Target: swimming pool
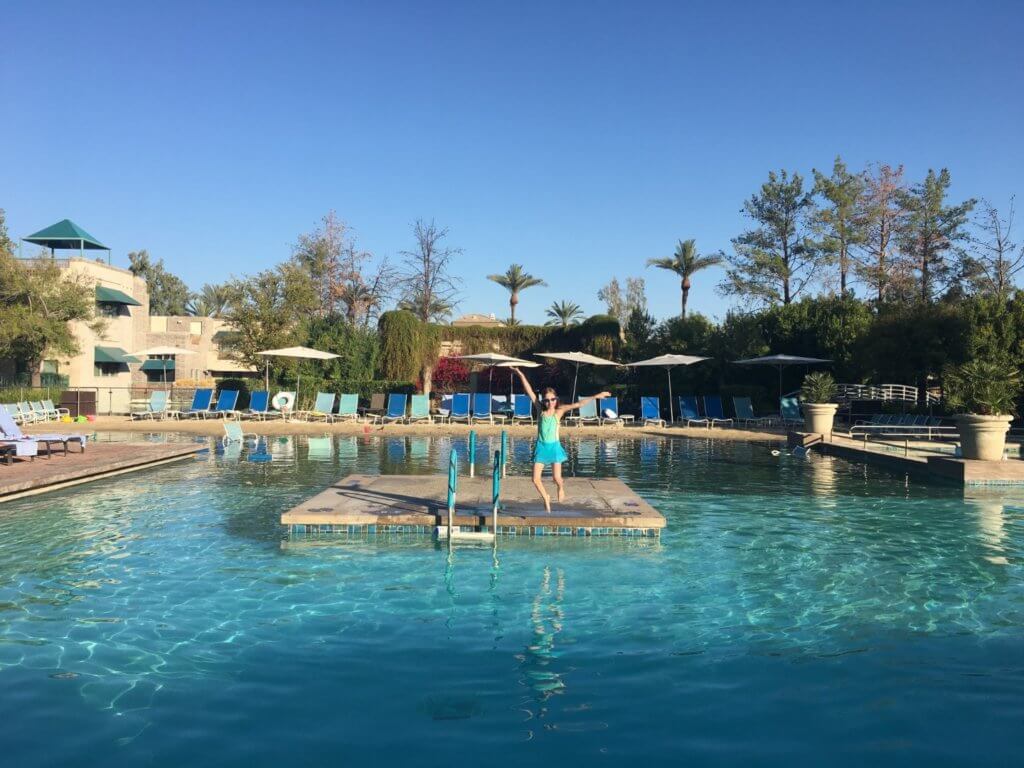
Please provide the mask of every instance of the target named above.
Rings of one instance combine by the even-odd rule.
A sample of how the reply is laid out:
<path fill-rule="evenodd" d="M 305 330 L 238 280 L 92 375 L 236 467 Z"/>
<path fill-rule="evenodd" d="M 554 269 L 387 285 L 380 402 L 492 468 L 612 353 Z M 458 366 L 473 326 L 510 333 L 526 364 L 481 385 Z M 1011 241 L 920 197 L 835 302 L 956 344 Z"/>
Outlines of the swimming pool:
<path fill-rule="evenodd" d="M 827 457 L 772 456 L 767 446 L 698 440 L 590 439 L 571 443 L 571 472 L 620 476 L 668 517 L 662 539 L 503 539 L 496 548 L 458 548 L 451 557 L 424 535 L 287 537 L 277 522 L 280 512 L 350 471 L 439 472 L 453 443 L 444 438 L 272 438 L 269 462 L 249 462 L 248 451 L 216 450 L 200 459 L 0 506 L 0 745 L 7 765 L 346 765 L 537 764 L 810 764 L 1005 763 L 1018 760 L 1024 700 L 1023 501 L 924 484 Z M 529 443 L 513 441 L 512 472 L 524 470 Z"/>

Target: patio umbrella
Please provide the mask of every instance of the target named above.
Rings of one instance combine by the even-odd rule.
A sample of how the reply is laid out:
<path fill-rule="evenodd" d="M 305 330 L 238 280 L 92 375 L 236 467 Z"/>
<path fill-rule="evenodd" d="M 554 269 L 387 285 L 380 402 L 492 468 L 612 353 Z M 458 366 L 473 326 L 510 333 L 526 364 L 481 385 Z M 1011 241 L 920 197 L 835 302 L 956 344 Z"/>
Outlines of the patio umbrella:
<path fill-rule="evenodd" d="M 631 367 L 643 367 L 652 366 L 665 368 L 668 379 L 668 396 L 670 407 L 670 423 L 674 421 L 674 406 L 672 394 L 671 375 L 672 369 L 678 366 L 688 365 L 709 359 L 705 357 L 676 354 L 667 354 L 648 359 L 626 364 Z"/>
<path fill-rule="evenodd" d="M 293 347 L 260 351 L 256 354 L 267 357 L 281 357 L 297 359 L 302 359 L 325 360 L 338 358 L 340 355 L 321 351 L 302 346 Z M 299 393 L 300 372 L 297 368 L 296 399 L 297 405 Z M 269 391 L 269 359 L 268 361 L 265 377 L 266 382 L 265 386 Z"/>
<path fill-rule="evenodd" d="M 778 369 L 780 413 L 781 415 L 782 382 L 782 371 L 784 367 L 791 365 L 806 365 L 826 363 L 830 363 L 831 360 L 782 354 L 778 354 L 735 361 L 733 362 L 737 364 L 750 365 L 764 365 L 776 367 Z"/>
<path fill-rule="evenodd" d="M 197 353 L 192 350 L 171 346 L 155 346 L 138 351 L 127 353 L 131 356 L 146 356 L 150 357 L 159 356 L 173 356 L 192 355 Z M 166 383 L 166 374 L 168 366 L 165 364 L 170 361 L 161 360 L 161 366 L 164 386 Z"/>
<path fill-rule="evenodd" d="M 495 364 L 493 367 L 497 367 L 516 368 L 520 367 L 527 368 L 533 368 L 540 367 L 541 364 L 535 362 L 523 360 L 516 360 L 514 361 L 508 361 Z M 514 385 L 513 372 L 510 370 L 510 405 L 512 397 L 514 394 Z"/>
<path fill-rule="evenodd" d="M 492 367 L 514 367 L 518 366 L 529 367 L 534 365 L 528 361 L 498 353 L 479 353 L 468 355 L 460 356 L 461 359 L 479 363 Z M 489 371 L 489 390 L 491 383 L 491 375 L 492 371 Z"/>
<path fill-rule="evenodd" d="M 575 371 L 573 387 L 572 402 L 575 402 L 579 368 L 580 364 L 585 364 L 603 366 L 616 366 L 620 365 L 619 363 L 578 351 L 571 352 L 545 353 L 536 353 L 536 356 L 571 362 L 575 364 Z"/>

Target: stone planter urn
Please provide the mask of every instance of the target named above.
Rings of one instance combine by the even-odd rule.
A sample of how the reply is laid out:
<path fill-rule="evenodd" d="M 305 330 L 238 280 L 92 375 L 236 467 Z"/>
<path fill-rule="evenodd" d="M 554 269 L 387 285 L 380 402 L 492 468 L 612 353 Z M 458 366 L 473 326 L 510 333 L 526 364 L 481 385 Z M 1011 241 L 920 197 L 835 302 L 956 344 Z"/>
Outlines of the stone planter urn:
<path fill-rule="evenodd" d="M 961 441 L 962 458 L 987 461 L 1003 461 L 1006 436 L 1013 418 L 1009 415 L 992 415 L 962 414 L 955 417 Z"/>
<path fill-rule="evenodd" d="M 808 433 L 821 434 L 825 440 L 830 440 L 833 429 L 834 418 L 839 406 L 834 403 L 802 403 L 801 408 L 804 414 L 804 431 Z"/>

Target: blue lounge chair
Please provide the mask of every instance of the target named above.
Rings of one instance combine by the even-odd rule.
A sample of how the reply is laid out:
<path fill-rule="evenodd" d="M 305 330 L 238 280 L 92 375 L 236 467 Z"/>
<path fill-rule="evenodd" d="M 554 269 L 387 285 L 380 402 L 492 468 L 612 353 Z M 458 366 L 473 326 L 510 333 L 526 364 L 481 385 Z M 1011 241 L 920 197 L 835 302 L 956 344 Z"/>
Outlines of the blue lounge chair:
<path fill-rule="evenodd" d="M 495 420 L 505 422 L 505 416 L 495 415 L 492 411 L 492 398 L 490 393 L 475 393 L 473 396 L 472 422 L 481 421 L 486 421 L 490 424 L 494 424 Z"/>
<path fill-rule="evenodd" d="M 450 422 L 463 421 L 468 424 L 472 422 L 472 415 L 470 409 L 471 402 L 469 393 L 458 393 L 453 395 L 452 399 L 451 408 L 448 418 Z"/>
<path fill-rule="evenodd" d="M 769 426 L 776 420 L 772 417 L 759 417 L 755 415 L 750 397 L 733 397 L 734 410 L 737 418 L 737 422 L 746 426 L 752 425 L 757 426 Z"/>
<path fill-rule="evenodd" d="M 21 417 L 21 423 L 31 423 L 37 421 L 38 418 L 28 401 L 21 401 L 16 404 Z"/>
<path fill-rule="evenodd" d="M 179 417 L 191 418 L 192 417 L 199 418 L 205 413 L 209 411 L 212 402 L 213 394 L 213 390 L 209 388 L 200 388 L 195 390 L 192 402 L 190 406 L 187 410 L 173 412 Z"/>
<path fill-rule="evenodd" d="M 780 399 L 780 409 L 782 420 L 785 425 L 790 425 L 795 426 L 804 424 L 803 415 L 797 398 L 793 397 L 784 397 Z"/>
<path fill-rule="evenodd" d="M 666 427 L 666 421 L 661 417 L 660 406 L 660 399 L 657 397 L 641 397 L 641 412 L 642 426 L 646 426 L 653 423 L 657 426 Z"/>
<path fill-rule="evenodd" d="M 239 392 L 236 390 L 221 390 L 218 395 L 217 401 L 215 407 L 211 410 L 201 412 L 202 418 L 207 418 L 212 416 L 218 418 L 237 418 L 239 414 L 235 409 Z"/>
<path fill-rule="evenodd" d="M 407 394 L 390 393 L 388 397 L 388 403 L 387 410 L 380 419 L 385 423 L 390 422 L 400 422 L 404 421 L 406 417 L 407 399 Z"/>
<path fill-rule="evenodd" d="M 625 414 L 621 414 L 619 410 L 618 397 L 612 396 L 605 398 L 601 398 L 598 403 L 599 422 L 601 425 L 610 424 L 624 425 L 628 422 L 632 422 L 635 418 L 631 415 Z M 607 415 L 610 413 L 614 415 Z"/>
<path fill-rule="evenodd" d="M 294 411 L 293 416 L 302 418 L 308 421 L 320 420 L 329 421 L 333 415 L 334 406 L 336 398 L 335 393 L 322 392 L 318 392 L 315 399 L 314 405 L 311 409 L 303 411 Z"/>
<path fill-rule="evenodd" d="M 331 421 L 354 420 L 358 420 L 358 394 L 351 393 L 349 394 L 341 394 L 338 403 L 338 411 Z"/>
<path fill-rule="evenodd" d="M 56 443 L 62 445 L 64 454 L 67 455 L 69 442 L 79 442 L 81 452 L 84 452 L 87 440 L 85 435 L 66 433 L 25 435 L 9 414 L 0 412 L 0 427 L 1 439 L 8 441 L 27 441 L 46 444 L 47 450 L 47 455 L 50 455 L 51 445 Z"/>
<path fill-rule="evenodd" d="M 723 404 L 720 395 L 707 395 L 703 397 L 705 416 L 711 426 L 718 424 L 727 424 L 731 426 L 734 420 L 725 416 Z"/>
<path fill-rule="evenodd" d="M 242 418 L 250 418 L 258 420 L 262 420 L 279 415 L 275 412 L 273 413 L 269 411 L 269 392 L 265 390 L 251 392 L 250 396 L 249 407 L 240 413 Z"/>
<path fill-rule="evenodd" d="M 566 417 L 566 423 L 575 423 L 578 427 L 588 423 L 595 424 L 600 424 L 600 419 L 597 408 L 597 401 L 591 400 L 584 403 L 575 414 L 570 415 Z"/>
<path fill-rule="evenodd" d="M 13 465 L 13 458 L 28 458 L 33 461 L 38 453 L 38 442 L 27 440 L 0 440 L 0 455 L 4 458 L 6 465 Z"/>
<path fill-rule="evenodd" d="M 687 426 L 696 425 L 710 427 L 709 419 L 700 417 L 698 410 L 697 400 L 695 396 L 678 396 L 678 414 L 677 421 L 682 422 Z"/>
<path fill-rule="evenodd" d="M 432 418 L 430 412 L 429 396 L 424 394 L 411 395 L 409 415 L 406 420 L 410 424 L 414 422 L 425 421 L 432 424 Z"/>
<path fill-rule="evenodd" d="M 533 403 L 529 396 L 525 394 L 515 394 L 513 397 L 513 409 L 511 421 L 514 423 L 522 421 L 532 424 L 534 423 L 533 408 Z"/>
<path fill-rule="evenodd" d="M 30 406 L 37 421 L 47 421 L 50 417 L 43 406 L 41 401 L 30 401 Z"/>
<path fill-rule="evenodd" d="M 134 412 L 129 414 L 132 420 L 164 418 L 168 412 L 167 408 L 169 393 L 163 390 L 157 390 L 150 393 L 150 397 L 145 409 L 146 410 Z"/>

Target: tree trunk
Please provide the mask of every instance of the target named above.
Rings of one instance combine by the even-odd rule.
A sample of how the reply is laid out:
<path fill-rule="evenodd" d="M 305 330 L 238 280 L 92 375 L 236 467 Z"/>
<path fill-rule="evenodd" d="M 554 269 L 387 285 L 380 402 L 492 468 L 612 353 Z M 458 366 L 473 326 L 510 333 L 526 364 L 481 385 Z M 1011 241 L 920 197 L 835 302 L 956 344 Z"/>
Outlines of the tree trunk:
<path fill-rule="evenodd" d="M 844 245 L 840 250 L 840 255 L 839 259 L 840 267 L 840 295 L 845 296 L 847 288 L 847 270 L 848 272 L 847 255 Z"/>
<path fill-rule="evenodd" d="M 684 277 L 681 282 L 681 317 L 685 318 L 687 309 L 688 297 L 691 285 L 689 277 Z"/>
<path fill-rule="evenodd" d="M 432 385 L 433 365 L 428 364 L 423 366 L 422 375 L 422 387 L 423 391 L 422 393 L 429 396 L 432 389 Z"/>
<path fill-rule="evenodd" d="M 510 297 L 510 302 L 509 300 L 511 316 L 510 314 L 511 325 L 512 323 L 514 326 L 516 306 L 518 303 L 518 297 L 516 292 L 513 292 Z"/>

